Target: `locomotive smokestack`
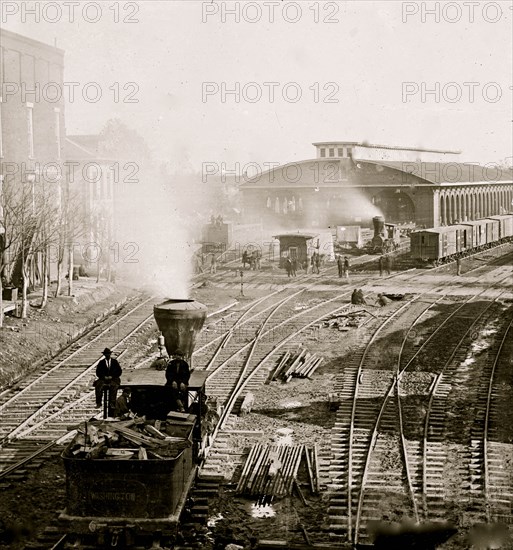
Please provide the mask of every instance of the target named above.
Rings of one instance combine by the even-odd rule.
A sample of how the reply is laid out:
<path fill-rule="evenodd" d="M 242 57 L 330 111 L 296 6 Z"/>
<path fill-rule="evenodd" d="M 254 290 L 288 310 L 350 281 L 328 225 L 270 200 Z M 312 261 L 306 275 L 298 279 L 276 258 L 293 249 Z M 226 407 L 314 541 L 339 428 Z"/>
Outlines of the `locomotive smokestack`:
<path fill-rule="evenodd" d="M 383 216 L 375 216 L 374 218 L 373 216 L 374 237 L 383 236 L 385 235 L 385 220 Z"/>
<path fill-rule="evenodd" d="M 158 327 L 164 336 L 165 342 L 165 346 L 169 356 L 173 355 L 178 349 L 184 353 L 184 357 L 192 367 L 192 354 L 194 350 L 197 335 L 201 329 L 206 318 L 207 310 L 206 306 L 193 300 L 175 300 L 171 299 L 154 306 L 154 316 L 157 323 Z"/>

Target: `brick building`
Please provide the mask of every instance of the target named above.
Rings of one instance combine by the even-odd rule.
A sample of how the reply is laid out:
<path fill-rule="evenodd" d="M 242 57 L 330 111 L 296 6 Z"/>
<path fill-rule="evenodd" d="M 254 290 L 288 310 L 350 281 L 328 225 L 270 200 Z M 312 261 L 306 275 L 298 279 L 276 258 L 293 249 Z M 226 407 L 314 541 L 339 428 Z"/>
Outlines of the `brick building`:
<path fill-rule="evenodd" d="M 317 153 L 316 158 L 280 166 L 249 179 L 241 185 L 243 215 L 247 222 L 262 221 L 265 226 L 289 228 L 313 228 L 340 225 L 369 225 L 373 215 L 382 214 L 389 222 L 398 223 L 413 222 L 420 226 L 432 227 L 507 212 L 512 209 L 513 187 L 512 171 L 495 167 L 486 167 L 459 162 L 459 152 L 428 149 L 379 146 L 355 142 L 326 142 L 314 144 Z"/>
<path fill-rule="evenodd" d="M 2 29 L 0 47 L 0 207 L 3 203 L 6 187 L 32 195 L 33 214 L 37 215 L 34 197 L 44 192 L 60 208 L 66 181 L 66 168 L 64 164 L 64 144 L 65 128 L 64 107 L 65 97 L 63 91 L 64 51 L 60 49 L 12 32 Z M 11 252 L 11 256 L 7 261 L 14 270 L 13 279 L 19 279 L 19 251 Z"/>

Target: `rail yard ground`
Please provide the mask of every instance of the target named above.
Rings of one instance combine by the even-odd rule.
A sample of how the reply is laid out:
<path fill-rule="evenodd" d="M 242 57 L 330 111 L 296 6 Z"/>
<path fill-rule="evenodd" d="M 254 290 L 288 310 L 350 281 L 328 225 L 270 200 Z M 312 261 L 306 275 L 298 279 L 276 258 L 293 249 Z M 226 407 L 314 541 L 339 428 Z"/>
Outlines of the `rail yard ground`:
<path fill-rule="evenodd" d="M 458 278 L 452 265 L 432 270 L 409 270 L 380 278 L 372 262 L 370 269 L 352 269 L 349 280 L 338 278 L 334 266 L 319 275 L 300 274 L 295 281 L 280 270 L 244 271 L 242 285 L 238 269 L 219 269 L 218 274 L 201 276 L 190 296 L 214 311 L 227 307 L 221 322 L 208 319 L 196 346 L 195 368 L 205 368 L 212 354 L 209 345 L 231 319 L 257 300 L 288 297 L 274 318 L 271 332 L 262 334 L 262 356 L 274 349 L 250 388 L 255 397 L 252 409 L 246 415 L 231 414 L 203 465 L 201 475 L 205 483 L 216 479 L 220 489 L 209 499 L 208 526 L 195 519 L 183 527 L 183 548 L 224 548 L 229 542 L 250 548 L 263 538 L 298 543 L 331 543 L 340 547 L 348 540 L 348 519 L 354 531 L 359 498 L 362 515 L 359 543 L 370 542 L 366 517 L 398 522 L 405 519 L 449 520 L 459 532 L 439 548 L 455 550 L 471 547 L 473 528 L 488 521 L 511 525 L 513 489 L 513 388 L 511 372 L 513 349 L 510 326 L 513 317 L 512 250 L 502 253 L 467 260 Z M 50 548 L 57 513 L 64 508 L 65 478 L 58 447 L 0 482 L 0 549 Z M 258 517 L 254 499 L 235 492 L 250 447 L 274 443 L 284 427 L 290 430 L 291 443 L 319 449 L 320 493 L 311 493 L 306 465 L 302 463 L 298 476 L 299 491 L 274 501 L 267 517 Z M 60 323 L 73 323 L 74 332 L 126 297 L 136 297 L 137 291 L 102 284 L 102 293 L 76 295 L 79 302 L 55 301 L 46 315 L 33 312 L 29 325 L 44 315 L 51 330 L 44 347 L 39 333 L 23 332 L 18 320 L 10 320 L 1 337 L 12 342 L 3 349 L 2 365 L 13 365 L 21 347 L 27 366 L 5 373 L 8 381 L 56 347 Z M 293 378 L 288 382 L 270 379 L 282 354 L 304 349 L 324 359 L 311 378 Z M 121 365 L 134 365 L 156 352 L 156 327 L 151 324 L 134 337 Z M 260 317 L 235 333 L 224 351 L 228 357 L 250 342 L 264 320 Z M 227 383 L 220 370 L 207 384 L 207 390 L 221 397 Z M 368 305 L 353 308 L 347 305 L 353 288 L 362 288 Z M 512 548 L 510 533 L 503 537 L 498 527 L 496 548 Z M 330 404 L 330 393 L 341 397 L 338 410 Z M 378 305 L 381 292 L 398 299 Z M 353 504 L 347 502 L 347 483 L 352 487 Z M 83 288 L 95 289 L 93 282 L 83 281 Z M 227 366 L 234 368 L 236 360 L 227 358 Z M 388 404 L 382 399 L 392 387 Z M 489 390 L 491 407 L 484 407 Z M 334 300 L 328 313 L 324 303 Z"/>

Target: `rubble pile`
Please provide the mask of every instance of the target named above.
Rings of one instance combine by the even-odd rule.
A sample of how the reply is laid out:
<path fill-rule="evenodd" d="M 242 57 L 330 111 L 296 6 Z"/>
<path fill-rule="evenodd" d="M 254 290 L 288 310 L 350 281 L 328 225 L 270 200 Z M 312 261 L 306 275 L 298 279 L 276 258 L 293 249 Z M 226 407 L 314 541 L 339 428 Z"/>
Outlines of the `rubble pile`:
<path fill-rule="evenodd" d="M 104 459 L 121 460 L 136 459 L 140 460 L 174 458 L 178 456 L 182 450 L 193 445 L 189 437 L 191 430 L 191 424 L 184 418 L 181 424 L 171 420 L 163 421 L 154 420 L 150 421 L 138 418 L 124 421 L 90 421 L 82 423 L 77 429 L 77 433 L 67 449 L 68 456 L 80 459 Z"/>
<path fill-rule="evenodd" d="M 351 328 L 358 328 L 364 325 L 369 319 L 369 314 L 365 311 L 357 311 L 348 313 L 334 314 L 323 322 L 323 328 L 334 328 L 340 331 L 347 331 Z"/>

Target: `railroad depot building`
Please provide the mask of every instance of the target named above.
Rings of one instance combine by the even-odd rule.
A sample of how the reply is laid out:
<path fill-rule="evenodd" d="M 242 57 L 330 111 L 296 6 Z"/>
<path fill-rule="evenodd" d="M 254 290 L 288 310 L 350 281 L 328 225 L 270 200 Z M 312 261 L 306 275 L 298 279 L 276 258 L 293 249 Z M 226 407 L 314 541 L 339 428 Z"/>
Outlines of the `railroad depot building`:
<path fill-rule="evenodd" d="M 512 210 L 513 188 L 512 169 L 500 168 L 496 165 L 484 166 L 459 162 L 459 152 L 453 151 L 383 146 L 344 141 L 315 143 L 317 158 L 279 166 L 245 180 L 241 185 L 243 216 L 247 223 L 263 222 L 264 226 L 290 228 L 311 228 L 341 225 L 370 225 L 372 216 L 380 213 L 391 223 L 414 223 L 418 226 L 433 227 L 505 213 Z"/>

